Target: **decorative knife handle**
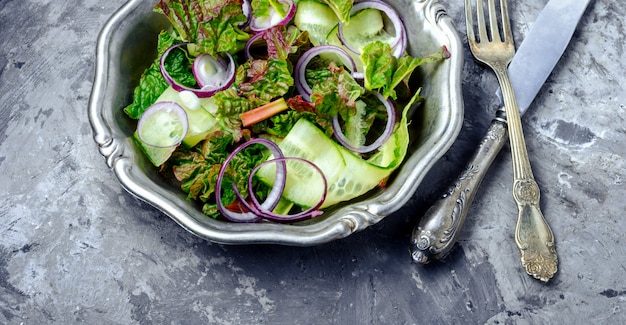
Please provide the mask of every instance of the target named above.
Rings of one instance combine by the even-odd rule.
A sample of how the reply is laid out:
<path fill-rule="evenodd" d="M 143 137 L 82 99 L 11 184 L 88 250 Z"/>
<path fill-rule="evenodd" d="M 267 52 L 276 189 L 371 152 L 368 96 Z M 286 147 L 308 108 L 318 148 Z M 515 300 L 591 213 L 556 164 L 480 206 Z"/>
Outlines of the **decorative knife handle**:
<path fill-rule="evenodd" d="M 491 123 L 487 131 L 463 172 L 459 175 L 455 182 L 448 190 L 425 214 L 414 229 L 412 234 L 410 247 L 412 259 L 417 263 L 425 264 L 434 259 L 441 259 L 449 253 L 455 243 L 477 190 L 491 164 L 503 146 L 507 141 L 508 137 L 506 121 L 504 111 L 501 109 L 496 112 L 496 117 Z"/>

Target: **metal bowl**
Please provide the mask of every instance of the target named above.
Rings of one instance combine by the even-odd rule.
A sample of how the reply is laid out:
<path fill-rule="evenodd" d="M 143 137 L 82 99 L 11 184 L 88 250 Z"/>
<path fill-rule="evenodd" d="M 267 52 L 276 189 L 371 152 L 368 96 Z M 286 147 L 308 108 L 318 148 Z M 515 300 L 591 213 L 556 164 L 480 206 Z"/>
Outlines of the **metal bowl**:
<path fill-rule="evenodd" d="M 409 52 L 414 56 L 424 56 L 435 52 L 444 44 L 449 50 L 452 56 L 441 64 L 427 65 L 416 73 L 415 81 L 423 87 L 422 93 L 426 100 L 412 111 L 410 148 L 406 160 L 391 177 L 384 189 L 376 189 L 361 197 L 328 210 L 320 217 L 291 224 L 268 223 L 232 223 L 207 218 L 195 203 L 189 201 L 177 185 L 164 179 L 147 160 L 131 138 L 137 124 L 123 113 L 123 108 L 132 100 L 132 93 L 142 73 L 155 58 L 157 34 L 169 24 L 163 17 L 152 12 L 154 1 L 130 0 L 114 14 L 100 32 L 97 49 L 95 78 L 89 104 L 89 118 L 99 150 L 123 187 L 133 195 L 161 210 L 189 232 L 214 242 L 234 244 L 268 243 L 303 246 L 319 244 L 342 238 L 376 223 L 400 208 L 413 196 L 420 182 L 437 161 L 451 146 L 459 133 L 463 119 L 463 108 L 460 79 L 463 57 L 461 42 L 451 18 L 446 14 L 445 7 L 436 0 L 387 0 L 389 4 L 398 10 L 404 20 L 409 38 Z"/>

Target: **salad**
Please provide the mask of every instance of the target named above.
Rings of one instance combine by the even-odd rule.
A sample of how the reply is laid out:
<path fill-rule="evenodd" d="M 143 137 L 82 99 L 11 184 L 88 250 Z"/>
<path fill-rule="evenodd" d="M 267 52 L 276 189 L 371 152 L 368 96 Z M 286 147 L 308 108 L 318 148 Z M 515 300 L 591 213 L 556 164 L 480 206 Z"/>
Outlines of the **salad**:
<path fill-rule="evenodd" d="M 414 70 L 422 64 L 434 64 L 450 56 L 445 48 L 424 58 L 416 58 L 406 54 L 407 36 L 401 18 L 389 5 L 377 0 L 160 0 L 153 10 L 164 15 L 172 26 L 158 35 L 157 59 L 146 69 L 133 93 L 133 102 L 123 109 L 129 117 L 138 121 L 133 138 L 148 158 L 164 175 L 177 181 L 189 200 L 197 201 L 207 216 L 239 222 L 266 220 L 285 222 L 320 216 L 325 208 L 360 196 L 385 183 L 390 174 L 400 165 L 406 154 L 409 142 L 407 112 L 420 99 L 420 88 L 412 89 L 409 81 Z"/>

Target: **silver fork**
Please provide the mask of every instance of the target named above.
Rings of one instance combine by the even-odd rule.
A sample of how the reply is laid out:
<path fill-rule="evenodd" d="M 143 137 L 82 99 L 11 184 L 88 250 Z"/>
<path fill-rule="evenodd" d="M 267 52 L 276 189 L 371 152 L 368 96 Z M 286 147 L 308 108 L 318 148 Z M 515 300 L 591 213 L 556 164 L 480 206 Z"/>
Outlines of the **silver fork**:
<path fill-rule="evenodd" d="M 512 193 L 519 210 L 515 234 L 515 241 L 520 251 L 522 264 L 528 274 L 546 283 L 556 273 L 558 261 L 554 241 L 554 236 L 539 207 L 540 191 L 532 172 L 524 138 L 519 112 L 512 85 L 509 79 L 507 68 L 515 53 L 515 48 L 510 25 L 506 0 L 500 0 L 499 13 L 502 19 L 498 19 L 498 11 L 496 7 L 496 0 L 487 0 L 489 31 L 485 19 L 483 0 L 476 0 L 476 16 L 478 37 L 475 35 L 471 0 L 465 0 L 466 22 L 468 42 L 472 53 L 477 60 L 490 67 L 495 73 L 501 87 L 507 119 L 513 166 L 513 182 Z"/>

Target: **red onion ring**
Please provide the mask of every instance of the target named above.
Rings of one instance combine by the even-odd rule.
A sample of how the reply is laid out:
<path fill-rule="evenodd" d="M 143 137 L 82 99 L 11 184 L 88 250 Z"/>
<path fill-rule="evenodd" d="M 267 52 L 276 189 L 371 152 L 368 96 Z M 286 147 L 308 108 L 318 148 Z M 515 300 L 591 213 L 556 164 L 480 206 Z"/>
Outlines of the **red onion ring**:
<path fill-rule="evenodd" d="M 253 59 L 253 57 L 251 53 L 251 49 L 256 45 L 259 43 L 265 42 L 263 39 L 263 34 L 264 33 L 260 32 L 259 33 L 253 34 L 248 40 L 245 45 L 244 50 L 244 55 L 247 61 L 248 60 Z"/>
<path fill-rule="evenodd" d="M 255 208 L 243 199 L 240 193 L 233 183 L 233 187 L 235 194 L 241 201 L 242 205 L 252 212 L 236 212 L 229 210 L 222 204 L 221 193 L 223 179 L 226 169 L 235 155 L 248 146 L 255 144 L 261 144 L 268 148 L 274 157 L 283 158 L 284 156 L 278 145 L 269 140 L 261 138 L 256 138 L 248 141 L 236 148 L 227 158 L 221 166 L 218 176 L 215 190 L 216 202 L 218 209 L 223 216 L 232 221 L 239 222 L 254 222 L 260 219 L 260 215 L 254 212 Z M 284 190 L 286 179 L 286 165 L 284 162 L 278 165 L 275 180 L 271 190 L 266 199 L 262 204 L 258 204 L 259 208 L 270 210 L 274 209 L 282 196 Z M 250 177 L 255 174 L 251 173 Z"/>
<path fill-rule="evenodd" d="M 246 18 L 246 22 L 239 24 L 239 28 L 243 29 L 249 26 L 252 17 L 251 0 L 243 0 L 242 7 L 242 12 L 243 14 Z"/>
<path fill-rule="evenodd" d="M 332 120 L 332 126 L 336 140 L 342 145 L 353 152 L 362 153 L 367 153 L 376 150 L 388 140 L 393 132 L 395 125 L 396 117 L 395 108 L 391 100 L 384 98 L 379 92 L 371 92 L 384 104 L 388 116 L 384 131 L 377 139 L 370 144 L 356 147 L 349 143 L 349 141 L 341 129 L 339 121 L 339 116 L 335 115 Z"/>
<path fill-rule="evenodd" d="M 293 221 L 308 218 L 312 218 L 324 214 L 319 209 L 324 202 L 328 191 L 323 192 L 317 204 L 308 209 L 292 215 L 277 214 L 272 212 L 273 209 L 267 209 L 260 205 L 253 192 L 252 187 L 252 177 L 259 169 L 268 164 L 273 163 L 284 164 L 288 160 L 292 160 L 301 162 L 307 164 L 317 171 L 320 175 L 325 188 L 327 188 L 328 184 L 325 176 L 322 170 L 316 165 L 310 161 L 299 157 L 282 157 L 268 160 L 258 165 L 251 171 L 248 188 L 252 204 L 251 208 L 259 215 L 265 218 L 277 221 Z"/>
<path fill-rule="evenodd" d="M 355 79 L 355 70 L 356 66 L 353 60 L 346 51 L 339 47 L 331 45 L 322 45 L 311 48 L 301 55 L 296 64 L 294 71 L 295 86 L 297 90 L 302 96 L 305 101 L 310 101 L 311 92 L 312 90 L 306 80 L 306 68 L 311 60 L 316 56 L 326 53 L 338 54 L 344 61 L 343 63 L 347 65 Z"/>
<path fill-rule="evenodd" d="M 398 43 L 394 46 L 392 48 L 393 51 L 392 54 L 394 57 L 399 58 L 403 56 L 406 51 L 407 45 L 407 37 L 406 32 L 403 28 L 403 30 L 400 36 L 401 37 Z"/>
<path fill-rule="evenodd" d="M 366 9 L 375 9 L 381 11 L 387 15 L 394 27 L 396 34 L 393 42 L 391 46 L 393 50 L 393 55 L 398 58 L 402 56 L 405 52 L 407 43 L 406 30 L 402 21 L 402 20 L 393 8 L 389 5 L 381 1 L 375 0 L 365 0 L 367 1 L 355 2 L 350 13 L 351 16 L 360 11 Z M 360 50 L 348 44 L 343 35 L 343 23 L 339 21 L 338 28 L 338 37 L 341 43 L 348 49 L 356 54 L 361 55 Z"/>
<path fill-rule="evenodd" d="M 289 6 L 287 13 L 284 17 L 279 17 L 277 12 L 272 13 L 271 17 L 269 17 L 269 22 L 261 22 L 252 14 L 251 17 L 249 26 L 251 31 L 255 32 L 259 32 L 276 26 L 288 24 L 293 18 L 296 12 L 296 4 L 294 0 L 277 0 L 281 3 L 288 4 Z M 274 10 L 272 7 L 270 10 Z M 275 18 L 281 19 L 279 20 Z"/>
<path fill-rule="evenodd" d="M 189 44 L 187 43 L 180 43 L 172 46 L 164 52 L 160 59 L 160 69 L 165 81 L 177 91 L 182 91 L 186 90 L 194 93 L 200 98 L 205 98 L 213 96 L 216 93 L 230 87 L 235 79 L 235 66 L 233 58 L 229 53 L 225 53 L 229 60 L 228 72 L 229 74 L 227 80 L 221 85 L 219 87 L 195 88 L 186 87 L 175 80 L 171 76 L 165 69 L 165 60 L 172 50 L 181 46 Z"/>
<path fill-rule="evenodd" d="M 147 108 L 141 116 L 138 122 L 137 129 L 138 136 L 141 141 L 148 145 L 155 147 L 165 148 L 179 145 L 187 134 L 188 130 L 188 118 L 186 113 L 182 106 L 175 102 L 166 101 L 162 102 L 158 102 Z M 157 144 L 151 143 L 145 139 L 143 129 L 144 131 L 144 125 L 146 121 L 156 114 L 162 113 L 164 111 L 174 113 L 180 121 L 183 129 L 181 133 L 180 139 L 170 144 Z"/>
<path fill-rule="evenodd" d="M 192 71 L 197 82 L 202 90 L 215 89 L 219 89 L 223 90 L 225 86 L 229 87 L 232 82 L 229 80 L 232 78 L 234 82 L 235 70 L 235 64 L 233 58 L 228 53 L 227 57 L 229 61 L 227 63 L 224 57 L 217 59 L 208 54 L 201 54 L 194 59 Z M 207 75 L 205 66 L 209 64 L 217 65 L 219 70 L 228 74 L 223 79 L 224 76 L 217 73 L 213 75 Z M 224 79 L 226 79 L 226 83 L 224 83 Z"/>

